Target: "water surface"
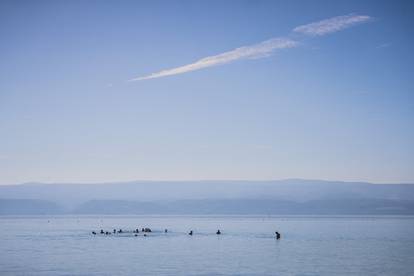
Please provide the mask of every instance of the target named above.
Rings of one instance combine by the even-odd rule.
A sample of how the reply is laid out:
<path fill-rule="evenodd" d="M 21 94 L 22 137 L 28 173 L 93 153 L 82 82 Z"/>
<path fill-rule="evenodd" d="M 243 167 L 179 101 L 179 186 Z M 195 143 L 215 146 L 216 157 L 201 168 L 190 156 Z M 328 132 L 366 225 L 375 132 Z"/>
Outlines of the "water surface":
<path fill-rule="evenodd" d="M 56 217 L 0 217 L 0 275 L 414 275 L 414 217 L 402 216 L 354 217 L 297 216 L 275 217 L 229 216 L 86 216 L 60 216 Z M 141 233 L 136 237 L 131 233 L 111 235 L 92 235 L 91 231 L 119 229 L 130 230 L 149 226 L 154 232 L 145 237 Z M 282 240 L 276 240 L 274 236 L 275 231 L 281 232 Z M 186 235 L 190 229 L 194 231 L 194 236 Z M 216 235 L 217 228 L 222 231 L 222 235 Z M 169 231 L 164 233 L 166 227 Z"/>

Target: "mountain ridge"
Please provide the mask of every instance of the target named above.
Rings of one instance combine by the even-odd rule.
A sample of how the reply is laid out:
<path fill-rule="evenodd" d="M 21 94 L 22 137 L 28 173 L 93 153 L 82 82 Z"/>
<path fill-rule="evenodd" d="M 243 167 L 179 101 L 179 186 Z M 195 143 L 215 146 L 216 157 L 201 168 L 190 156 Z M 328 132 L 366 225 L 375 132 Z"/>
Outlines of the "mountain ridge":
<path fill-rule="evenodd" d="M 122 206 L 146 203 L 164 203 L 169 202 L 171 208 L 183 212 L 178 205 L 184 204 L 186 200 L 194 200 L 191 209 L 204 213 L 203 209 L 197 209 L 197 205 L 207 199 L 212 204 L 217 204 L 217 212 L 227 212 L 233 203 L 238 200 L 244 204 L 248 204 L 252 210 L 256 207 L 251 204 L 255 201 L 258 206 L 260 201 L 265 202 L 270 206 L 275 206 L 282 202 L 288 202 L 292 212 L 299 210 L 305 211 L 307 204 L 313 202 L 309 208 L 320 213 L 334 207 L 336 202 L 344 202 L 341 206 L 334 209 L 339 213 L 346 213 L 352 209 L 352 204 L 356 202 L 361 206 L 366 202 L 373 213 L 377 213 L 377 208 L 398 208 L 411 211 L 410 202 L 414 200 L 414 184 L 374 184 L 366 182 L 327 181 L 315 180 L 287 179 L 289 180 L 261 181 L 230 181 L 226 180 L 206 181 L 142 181 L 94 184 L 53 184 L 33 183 L 17 185 L 6 185 L 0 186 L 0 199 L 27 200 L 37 200 L 44 201 L 42 206 L 49 204 L 55 204 L 66 212 L 71 212 L 80 208 L 83 204 L 100 201 L 113 204 L 113 209 L 124 208 L 125 212 L 131 212 L 134 208 L 129 209 Z M 267 212 L 263 205 L 257 212 Z M 278 212 L 278 208 L 274 207 L 271 212 Z M 162 212 L 169 212 L 158 206 Z M 243 209 L 245 213 L 249 213 L 249 209 Z M 170 202 L 179 202 L 177 206 Z M 207 204 L 205 210 L 209 209 Z M 29 201 L 29 205 L 34 203 Z"/>

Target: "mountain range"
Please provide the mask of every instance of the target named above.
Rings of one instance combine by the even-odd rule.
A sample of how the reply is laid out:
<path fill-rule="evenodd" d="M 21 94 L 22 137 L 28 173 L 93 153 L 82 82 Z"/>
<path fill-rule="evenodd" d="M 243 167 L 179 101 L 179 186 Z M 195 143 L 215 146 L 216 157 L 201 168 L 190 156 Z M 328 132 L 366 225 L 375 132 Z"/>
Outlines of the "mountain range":
<path fill-rule="evenodd" d="M 6 185 L 0 186 L 0 215 L 85 214 L 224 214 L 285 215 L 295 215 L 299 214 L 314 215 L 367 215 L 371 214 L 414 215 L 414 184 L 376 184 L 361 182 L 349 182 L 295 179 L 287 180 L 256 181 L 140 181 L 113 183 L 79 184 L 73 183 L 52 183 L 48 184 L 40 183 L 28 183 L 16 185 Z"/>

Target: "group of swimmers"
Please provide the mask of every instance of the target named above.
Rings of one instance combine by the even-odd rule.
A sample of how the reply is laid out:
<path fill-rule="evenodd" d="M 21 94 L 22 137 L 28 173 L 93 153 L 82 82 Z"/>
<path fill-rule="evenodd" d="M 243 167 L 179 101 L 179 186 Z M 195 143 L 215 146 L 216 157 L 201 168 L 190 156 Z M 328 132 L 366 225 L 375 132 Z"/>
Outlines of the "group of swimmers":
<path fill-rule="evenodd" d="M 118 230 L 114 229 L 113 229 L 112 233 L 108 231 L 104 231 L 102 228 L 100 231 L 100 234 L 109 235 L 118 233 L 120 234 L 124 233 L 128 233 L 128 231 L 125 232 L 121 229 Z M 143 235 L 146 236 L 148 235 L 145 233 L 149 233 L 153 231 L 149 228 L 147 227 L 141 229 L 141 232 L 145 234 Z M 276 230 L 275 235 L 275 236 L 278 241 L 281 237 L 281 234 L 277 231 Z M 134 232 L 134 236 L 138 236 L 138 232 L 139 234 L 140 232 L 138 228 L 132 231 L 133 234 Z M 216 231 L 216 235 L 221 235 L 221 231 L 219 229 Z M 191 236 L 194 234 L 193 230 L 189 230 L 191 231 L 187 234 Z M 94 231 L 92 231 L 93 236 L 98 234 Z M 166 229 L 165 228 L 164 233 L 168 233 L 168 229 Z"/>
<path fill-rule="evenodd" d="M 108 235 L 115 234 L 120 233 L 118 234 L 127 233 L 131 233 L 128 231 L 124 231 L 121 229 L 118 230 L 114 228 L 112 232 L 108 231 L 104 231 L 102 228 L 99 233 L 101 234 Z M 145 234 L 153 231 L 150 228 L 146 227 L 147 228 L 143 228 L 142 227 L 141 232 L 145 233 L 144 234 L 145 237 L 147 235 Z M 140 232 L 138 228 L 134 230 L 131 232 L 135 234 L 135 236 L 138 236 L 139 231 Z M 92 232 L 93 235 L 97 235 L 97 232 L 93 231 Z M 165 229 L 165 233 L 167 233 L 167 231 L 169 230 Z"/>

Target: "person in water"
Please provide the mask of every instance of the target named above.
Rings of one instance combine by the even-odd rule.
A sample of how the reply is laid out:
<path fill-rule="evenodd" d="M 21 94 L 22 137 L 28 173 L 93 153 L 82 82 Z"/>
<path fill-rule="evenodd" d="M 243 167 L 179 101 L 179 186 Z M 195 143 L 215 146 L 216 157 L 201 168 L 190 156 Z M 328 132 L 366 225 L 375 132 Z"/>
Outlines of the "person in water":
<path fill-rule="evenodd" d="M 193 233 L 193 231 L 192 229 L 189 233 L 189 235 L 191 235 L 192 237 Z"/>
<path fill-rule="evenodd" d="M 164 232 L 167 233 L 168 231 L 166 228 Z"/>
<path fill-rule="evenodd" d="M 96 235 L 96 232 L 94 231 L 91 232 L 93 233 L 91 234 Z"/>
<path fill-rule="evenodd" d="M 116 229 L 113 229 L 113 233 L 115 234 L 116 233 Z"/>
<path fill-rule="evenodd" d="M 281 237 L 281 234 L 280 233 L 276 231 L 275 234 L 276 234 L 276 238 L 278 241 Z"/>
<path fill-rule="evenodd" d="M 102 230 L 101 228 L 100 234 L 104 234 L 103 228 Z"/>
<path fill-rule="evenodd" d="M 217 230 L 216 234 L 219 235 L 221 234 L 221 231 L 219 230 Z"/>

